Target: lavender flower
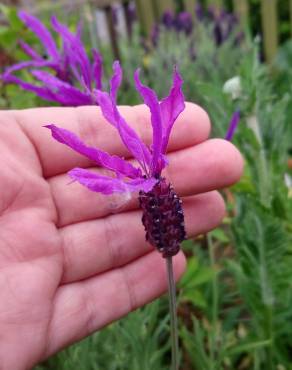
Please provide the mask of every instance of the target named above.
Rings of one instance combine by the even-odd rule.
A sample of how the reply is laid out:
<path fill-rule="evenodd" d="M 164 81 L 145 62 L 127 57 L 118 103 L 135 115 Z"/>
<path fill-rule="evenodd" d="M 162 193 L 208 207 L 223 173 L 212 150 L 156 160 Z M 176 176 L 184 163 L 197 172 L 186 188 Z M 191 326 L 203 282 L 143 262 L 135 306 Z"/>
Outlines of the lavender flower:
<path fill-rule="evenodd" d="M 233 114 L 231 119 L 229 125 L 225 138 L 225 140 L 231 141 L 233 137 L 239 123 L 240 119 L 240 113 L 239 111 L 235 111 Z"/>
<path fill-rule="evenodd" d="M 153 46 L 156 47 L 158 46 L 159 39 L 160 33 L 160 29 L 158 24 L 156 24 L 152 27 L 151 36 L 151 41 Z"/>
<path fill-rule="evenodd" d="M 231 13 L 227 13 L 226 11 L 222 10 L 219 16 L 215 16 L 214 21 L 214 29 L 213 27 L 214 38 L 216 45 L 219 46 L 228 39 L 238 24 L 238 21 L 237 16 Z M 236 40 L 238 38 L 238 34 L 236 38 Z M 238 42 L 237 40 L 235 41 Z"/>
<path fill-rule="evenodd" d="M 195 5 L 195 12 L 197 20 L 202 21 L 203 21 L 204 17 L 205 13 L 204 15 L 204 10 L 201 4 L 202 3 L 199 3 Z"/>
<path fill-rule="evenodd" d="M 137 15 L 136 10 L 135 1 L 132 1 L 126 5 L 126 10 L 128 14 L 129 20 L 133 22 L 137 20 Z"/>
<path fill-rule="evenodd" d="M 102 88 L 102 59 L 99 53 L 93 49 L 93 63 L 91 64 L 80 38 L 81 30 L 80 25 L 75 35 L 71 33 L 66 26 L 58 22 L 56 17 L 51 17 L 51 24 L 55 32 L 59 34 L 62 40 L 62 49 L 59 50 L 55 41 L 49 30 L 35 17 L 34 17 L 22 11 L 18 15 L 28 28 L 37 35 L 45 50 L 45 55 L 42 56 L 27 44 L 20 40 L 20 44 L 25 53 L 32 59 L 8 67 L 1 77 L 4 82 L 17 84 L 22 88 L 33 92 L 37 95 L 46 100 L 58 102 L 63 105 L 75 106 L 89 104 L 96 104 L 94 90 Z M 15 75 L 15 72 L 23 69 L 27 69 L 36 81 L 36 84 L 24 81 Z M 48 72 L 48 69 L 54 72 Z"/>
<path fill-rule="evenodd" d="M 188 35 L 192 32 L 193 26 L 193 22 L 191 14 L 189 12 L 183 11 L 185 12 L 180 12 L 177 16 L 174 23 L 176 29 L 179 33 L 181 31 L 186 33 L 186 35 Z"/>
<path fill-rule="evenodd" d="M 117 26 L 119 22 L 118 15 L 119 9 L 119 5 L 117 4 L 113 4 L 111 7 L 112 13 L 112 17 L 113 23 L 116 27 Z"/>
<path fill-rule="evenodd" d="M 132 1 L 128 3 L 126 3 L 125 7 L 125 11 L 126 21 L 127 27 L 129 31 L 128 31 L 130 36 L 132 35 L 133 29 L 134 24 L 137 20 L 136 8 L 135 3 L 136 2 Z"/>
<path fill-rule="evenodd" d="M 223 33 L 222 30 L 221 24 L 218 19 L 217 21 L 216 19 L 213 30 L 213 34 L 214 40 L 216 45 L 219 46 L 223 43 L 224 39 Z"/>
<path fill-rule="evenodd" d="M 170 10 L 166 10 L 163 14 L 161 20 L 162 24 L 166 27 L 164 28 L 171 29 L 173 27 L 175 19 L 174 13 Z"/>
<path fill-rule="evenodd" d="M 166 150 L 171 130 L 176 119 L 185 107 L 183 94 L 181 88 L 183 80 L 175 68 L 173 75 L 173 84 L 168 96 L 159 102 L 154 91 L 141 83 L 138 70 L 134 76 L 135 84 L 137 90 L 150 110 L 153 134 L 151 148 L 147 147 L 120 114 L 116 104 L 117 92 L 122 80 L 122 70 L 119 63 L 115 62 L 113 66 L 114 73 L 110 81 L 110 93 L 96 90 L 95 94 L 105 119 L 117 129 L 124 144 L 131 154 L 137 160 L 139 167 L 133 165 L 121 158 L 111 155 L 96 148 L 90 147 L 85 144 L 71 132 L 51 124 L 45 127 L 50 128 L 53 138 L 94 161 L 99 165 L 113 172 L 115 177 L 104 176 L 81 168 L 74 168 L 68 173 L 71 178 L 93 191 L 107 194 L 139 191 L 139 199 L 143 214 L 142 221 L 145 227 L 147 240 L 161 252 L 164 257 L 170 257 L 178 252 L 180 242 L 185 239 L 184 218 L 180 200 L 172 188 L 161 175 L 161 171 L 167 165 Z"/>

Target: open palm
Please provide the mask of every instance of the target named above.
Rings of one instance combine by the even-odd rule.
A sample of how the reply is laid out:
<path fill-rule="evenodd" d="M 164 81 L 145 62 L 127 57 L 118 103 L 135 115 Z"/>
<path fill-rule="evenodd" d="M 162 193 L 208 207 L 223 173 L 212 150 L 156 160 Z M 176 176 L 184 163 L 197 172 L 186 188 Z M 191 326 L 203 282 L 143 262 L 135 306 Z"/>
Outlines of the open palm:
<path fill-rule="evenodd" d="M 38 362 L 71 343 L 80 339 L 134 309 L 150 301 L 164 292 L 166 288 L 164 260 L 146 241 L 136 200 L 113 196 L 108 197 L 91 192 L 76 183 L 70 184 L 66 172 L 75 166 L 90 167 L 94 164 L 51 139 L 49 131 L 41 126 L 52 123 L 73 131 L 88 143 L 114 154 L 128 156 L 116 132 L 102 117 L 98 107 L 83 107 L 79 108 L 43 108 L 20 111 L 0 112 L 0 331 L 0 369 L 28 369 Z M 242 168 L 241 156 L 232 145 L 223 140 L 207 140 L 210 128 L 207 116 L 201 108 L 189 103 L 175 125 L 169 147 L 170 164 L 165 173 L 183 199 L 188 236 L 192 236 L 209 230 L 217 225 L 224 215 L 224 203 L 215 189 L 230 185 L 239 178 Z M 147 144 L 150 140 L 150 124 L 149 114 L 145 106 L 121 107 L 121 112 L 140 134 Z M 179 253 L 174 259 L 177 278 L 183 271 L 185 263 L 183 254 Z"/>

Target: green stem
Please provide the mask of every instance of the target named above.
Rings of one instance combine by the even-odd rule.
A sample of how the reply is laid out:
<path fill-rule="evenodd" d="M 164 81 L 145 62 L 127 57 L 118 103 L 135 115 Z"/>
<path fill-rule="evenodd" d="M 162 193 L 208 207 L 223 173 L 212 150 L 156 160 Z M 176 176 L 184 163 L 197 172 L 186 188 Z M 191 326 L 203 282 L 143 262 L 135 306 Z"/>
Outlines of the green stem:
<path fill-rule="evenodd" d="M 268 207 L 270 204 L 270 180 L 268 170 L 268 165 L 262 135 L 260 125 L 258 121 L 257 112 L 258 108 L 256 106 L 255 112 L 247 118 L 247 122 L 248 126 L 252 129 L 256 137 L 260 147 L 259 152 L 259 157 L 256 163 L 258 171 L 258 176 L 260 191 L 260 200 L 263 205 Z"/>
<path fill-rule="evenodd" d="M 211 365 L 211 369 L 215 369 L 216 368 L 215 364 L 216 362 L 216 340 L 217 330 L 218 308 L 218 299 L 219 301 L 218 283 L 217 274 L 215 273 L 212 279 L 212 305 L 211 320 L 212 328 L 210 342 L 210 353 Z M 210 263 L 212 268 L 214 269 L 215 267 L 215 258 L 214 247 L 212 242 L 212 238 L 211 233 L 207 234 L 207 238 L 209 254 Z"/>
<path fill-rule="evenodd" d="M 178 335 L 178 330 L 177 315 L 176 292 L 176 288 L 174 278 L 173 270 L 172 257 L 167 257 L 166 260 L 167 271 L 168 281 L 169 303 L 170 315 L 171 337 L 172 353 L 172 370 L 179 370 L 179 358 Z"/>

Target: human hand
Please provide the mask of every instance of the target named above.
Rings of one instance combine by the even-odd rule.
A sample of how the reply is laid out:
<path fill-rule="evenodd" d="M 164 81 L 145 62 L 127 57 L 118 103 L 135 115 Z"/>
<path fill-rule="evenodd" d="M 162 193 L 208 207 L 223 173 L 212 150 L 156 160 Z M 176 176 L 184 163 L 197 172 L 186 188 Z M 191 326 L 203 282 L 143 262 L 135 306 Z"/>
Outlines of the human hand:
<path fill-rule="evenodd" d="M 12 370 L 27 369 L 71 343 L 80 339 L 161 295 L 167 288 L 164 258 L 146 242 L 137 200 L 133 198 L 127 201 L 119 196 L 106 196 L 91 192 L 77 183 L 70 184 L 65 172 L 74 167 L 91 167 L 93 163 L 52 139 L 49 131 L 41 126 L 52 123 L 71 130 L 80 136 L 85 142 L 114 154 L 128 155 L 113 127 L 106 123 L 98 107 L 81 107 L 77 108 L 43 108 L 20 111 L 5 111 L 0 113 L 0 270 L 0 370 Z M 185 111 L 181 114 L 173 129 L 169 146 L 169 164 L 164 173 L 183 200 L 187 233 L 190 237 L 208 231 L 219 224 L 224 214 L 224 202 L 216 189 L 230 185 L 239 179 L 242 169 L 242 158 L 231 143 L 219 139 L 207 140 L 210 127 L 207 115 L 197 106 L 188 103 Z M 146 107 L 141 105 L 134 107 L 121 107 L 121 112 L 140 134 L 145 142 L 149 143 L 151 134 L 150 115 Z M 176 279 L 182 274 L 185 266 L 184 254 L 180 253 L 173 258 Z"/>

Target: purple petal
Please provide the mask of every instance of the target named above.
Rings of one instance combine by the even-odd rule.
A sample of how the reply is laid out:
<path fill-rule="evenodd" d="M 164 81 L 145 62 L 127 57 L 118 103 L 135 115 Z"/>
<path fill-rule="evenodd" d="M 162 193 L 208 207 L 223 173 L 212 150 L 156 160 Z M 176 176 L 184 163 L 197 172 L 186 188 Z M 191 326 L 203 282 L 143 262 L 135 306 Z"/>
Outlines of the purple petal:
<path fill-rule="evenodd" d="M 12 73 L 25 68 L 33 67 L 37 68 L 46 67 L 50 67 L 52 66 L 52 62 L 48 61 L 38 61 L 32 60 L 34 61 L 26 61 L 15 64 L 5 69 L 4 73 L 1 76 L 4 81 L 4 82 L 8 82 L 9 77 Z"/>
<path fill-rule="evenodd" d="M 13 83 L 19 85 L 22 89 L 33 92 L 34 93 L 40 97 L 45 100 L 54 101 L 58 101 L 56 95 L 45 87 L 40 87 L 26 82 L 13 75 L 8 75 L 6 78 L 5 82 L 9 83 Z"/>
<path fill-rule="evenodd" d="M 234 135 L 236 129 L 240 120 L 240 113 L 239 111 L 235 111 L 233 114 L 231 119 L 229 125 L 225 138 L 225 140 L 231 141 Z"/>
<path fill-rule="evenodd" d="M 111 98 L 108 93 L 97 90 L 95 92 L 96 96 L 104 117 L 110 123 L 116 128 L 118 129 L 121 138 L 124 144 L 132 154 L 137 160 L 146 173 L 151 163 L 151 155 L 149 150 L 146 146 L 141 140 L 136 133 L 126 122 L 120 114 L 114 102 Z"/>
<path fill-rule="evenodd" d="M 151 112 L 151 120 L 153 132 L 152 156 L 151 173 L 154 175 L 160 172 L 161 169 L 159 168 L 158 164 L 160 160 L 162 152 L 162 128 L 161 115 L 159 103 L 158 99 L 154 91 L 148 87 L 142 84 L 139 78 L 139 70 L 137 70 L 134 75 L 134 78 L 137 90 L 143 98 L 144 102 L 149 108 Z"/>
<path fill-rule="evenodd" d="M 101 54 L 99 54 L 97 50 L 93 49 L 92 51 L 93 55 L 93 60 L 94 58 L 92 70 L 93 76 L 94 81 L 95 79 L 95 88 L 101 90 L 102 88 L 102 58 Z"/>
<path fill-rule="evenodd" d="M 36 70 L 31 72 L 33 76 L 44 83 L 47 87 L 49 89 L 58 97 L 58 100 L 61 104 L 66 105 L 73 106 L 88 105 L 92 104 L 92 100 L 91 96 L 78 90 L 78 89 L 64 81 L 63 81 L 47 72 L 38 70 Z"/>
<path fill-rule="evenodd" d="M 162 152 L 165 153 L 168 144 L 170 133 L 174 123 L 181 112 L 185 109 L 184 96 L 181 88 L 183 81 L 179 73 L 175 67 L 173 75 L 173 83 L 172 87 L 168 96 L 161 101 L 160 105 L 161 113 L 163 128 L 163 137 Z"/>
<path fill-rule="evenodd" d="M 113 64 L 113 70 L 114 72 L 112 77 L 110 81 L 110 96 L 112 100 L 116 103 L 117 93 L 122 81 L 122 70 L 119 61 L 115 61 Z"/>
<path fill-rule="evenodd" d="M 111 155 L 107 153 L 96 148 L 91 147 L 87 146 L 73 133 L 63 128 L 59 128 L 54 125 L 46 125 L 45 127 L 50 128 L 53 138 L 59 142 L 68 146 L 77 152 L 96 162 L 98 165 L 115 172 L 118 174 L 132 178 L 136 178 L 141 176 L 141 172 L 140 169 L 137 169 L 128 162 L 117 156 Z"/>
<path fill-rule="evenodd" d="M 51 23 L 55 31 L 59 33 L 63 40 L 64 44 L 68 44 L 67 48 L 68 56 L 71 64 L 70 68 L 74 67 L 78 69 L 82 77 L 82 81 L 89 90 L 91 89 L 91 69 L 90 62 L 87 55 L 84 47 L 80 39 L 78 34 L 76 35 L 70 32 L 68 28 L 64 25 L 58 22 L 57 18 L 53 16 L 51 19 Z"/>
<path fill-rule="evenodd" d="M 33 59 L 38 61 L 42 61 L 43 59 L 37 52 L 26 43 L 24 41 L 20 40 L 19 43 L 24 52 Z"/>
<path fill-rule="evenodd" d="M 54 59 L 57 60 L 60 58 L 58 50 L 55 42 L 51 34 L 45 26 L 35 17 L 34 17 L 23 11 L 20 11 L 18 14 L 19 18 L 24 22 L 26 26 L 32 30 L 38 37 L 39 38 L 46 49 L 48 54 Z"/>
<path fill-rule="evenodd" d="M 116 178 L 112 178 L 100 175 L 81 168 L 75 168 L 67 173 L 74 180 L 78 182 L 86 187 L 90 190 L 95 192 L 99 192 L 108 195 L 114 193 L 134 192 L 142 190 L 146 192 L 150 191 L 158 180 L 153 178 L 147 179 L 141 178 L 126 182 L 122 180 Z"/>
<path fill-rule="evenodd" d="M 61 87 L 52 82 L 48 83 L 49 79 L 39 77 L 41 74 L 45 74 L 49 75 L 51 80 L 57 81 L 58 84 L 63 82 L 52 75 L 51 77 L 47 72 L 37 71 L 33 71 L 32 73 L 41 80 L 46 81 L 46 86 L 37 86 L 33 84 L 28 83 L 13 75 L 9 74 L 1 76 L 5 83 L 11 83 L 19 85 L 22 89 L 30 91 L 34 93 L 43 99 L 46 100 L 60 103 L 60 104 L 68 106 L 75 106 L 87 104 L 90 104 L 90 97 L 80 92 L 76 89 L 67 84 L 67 86 L 63 86 Z"/>

